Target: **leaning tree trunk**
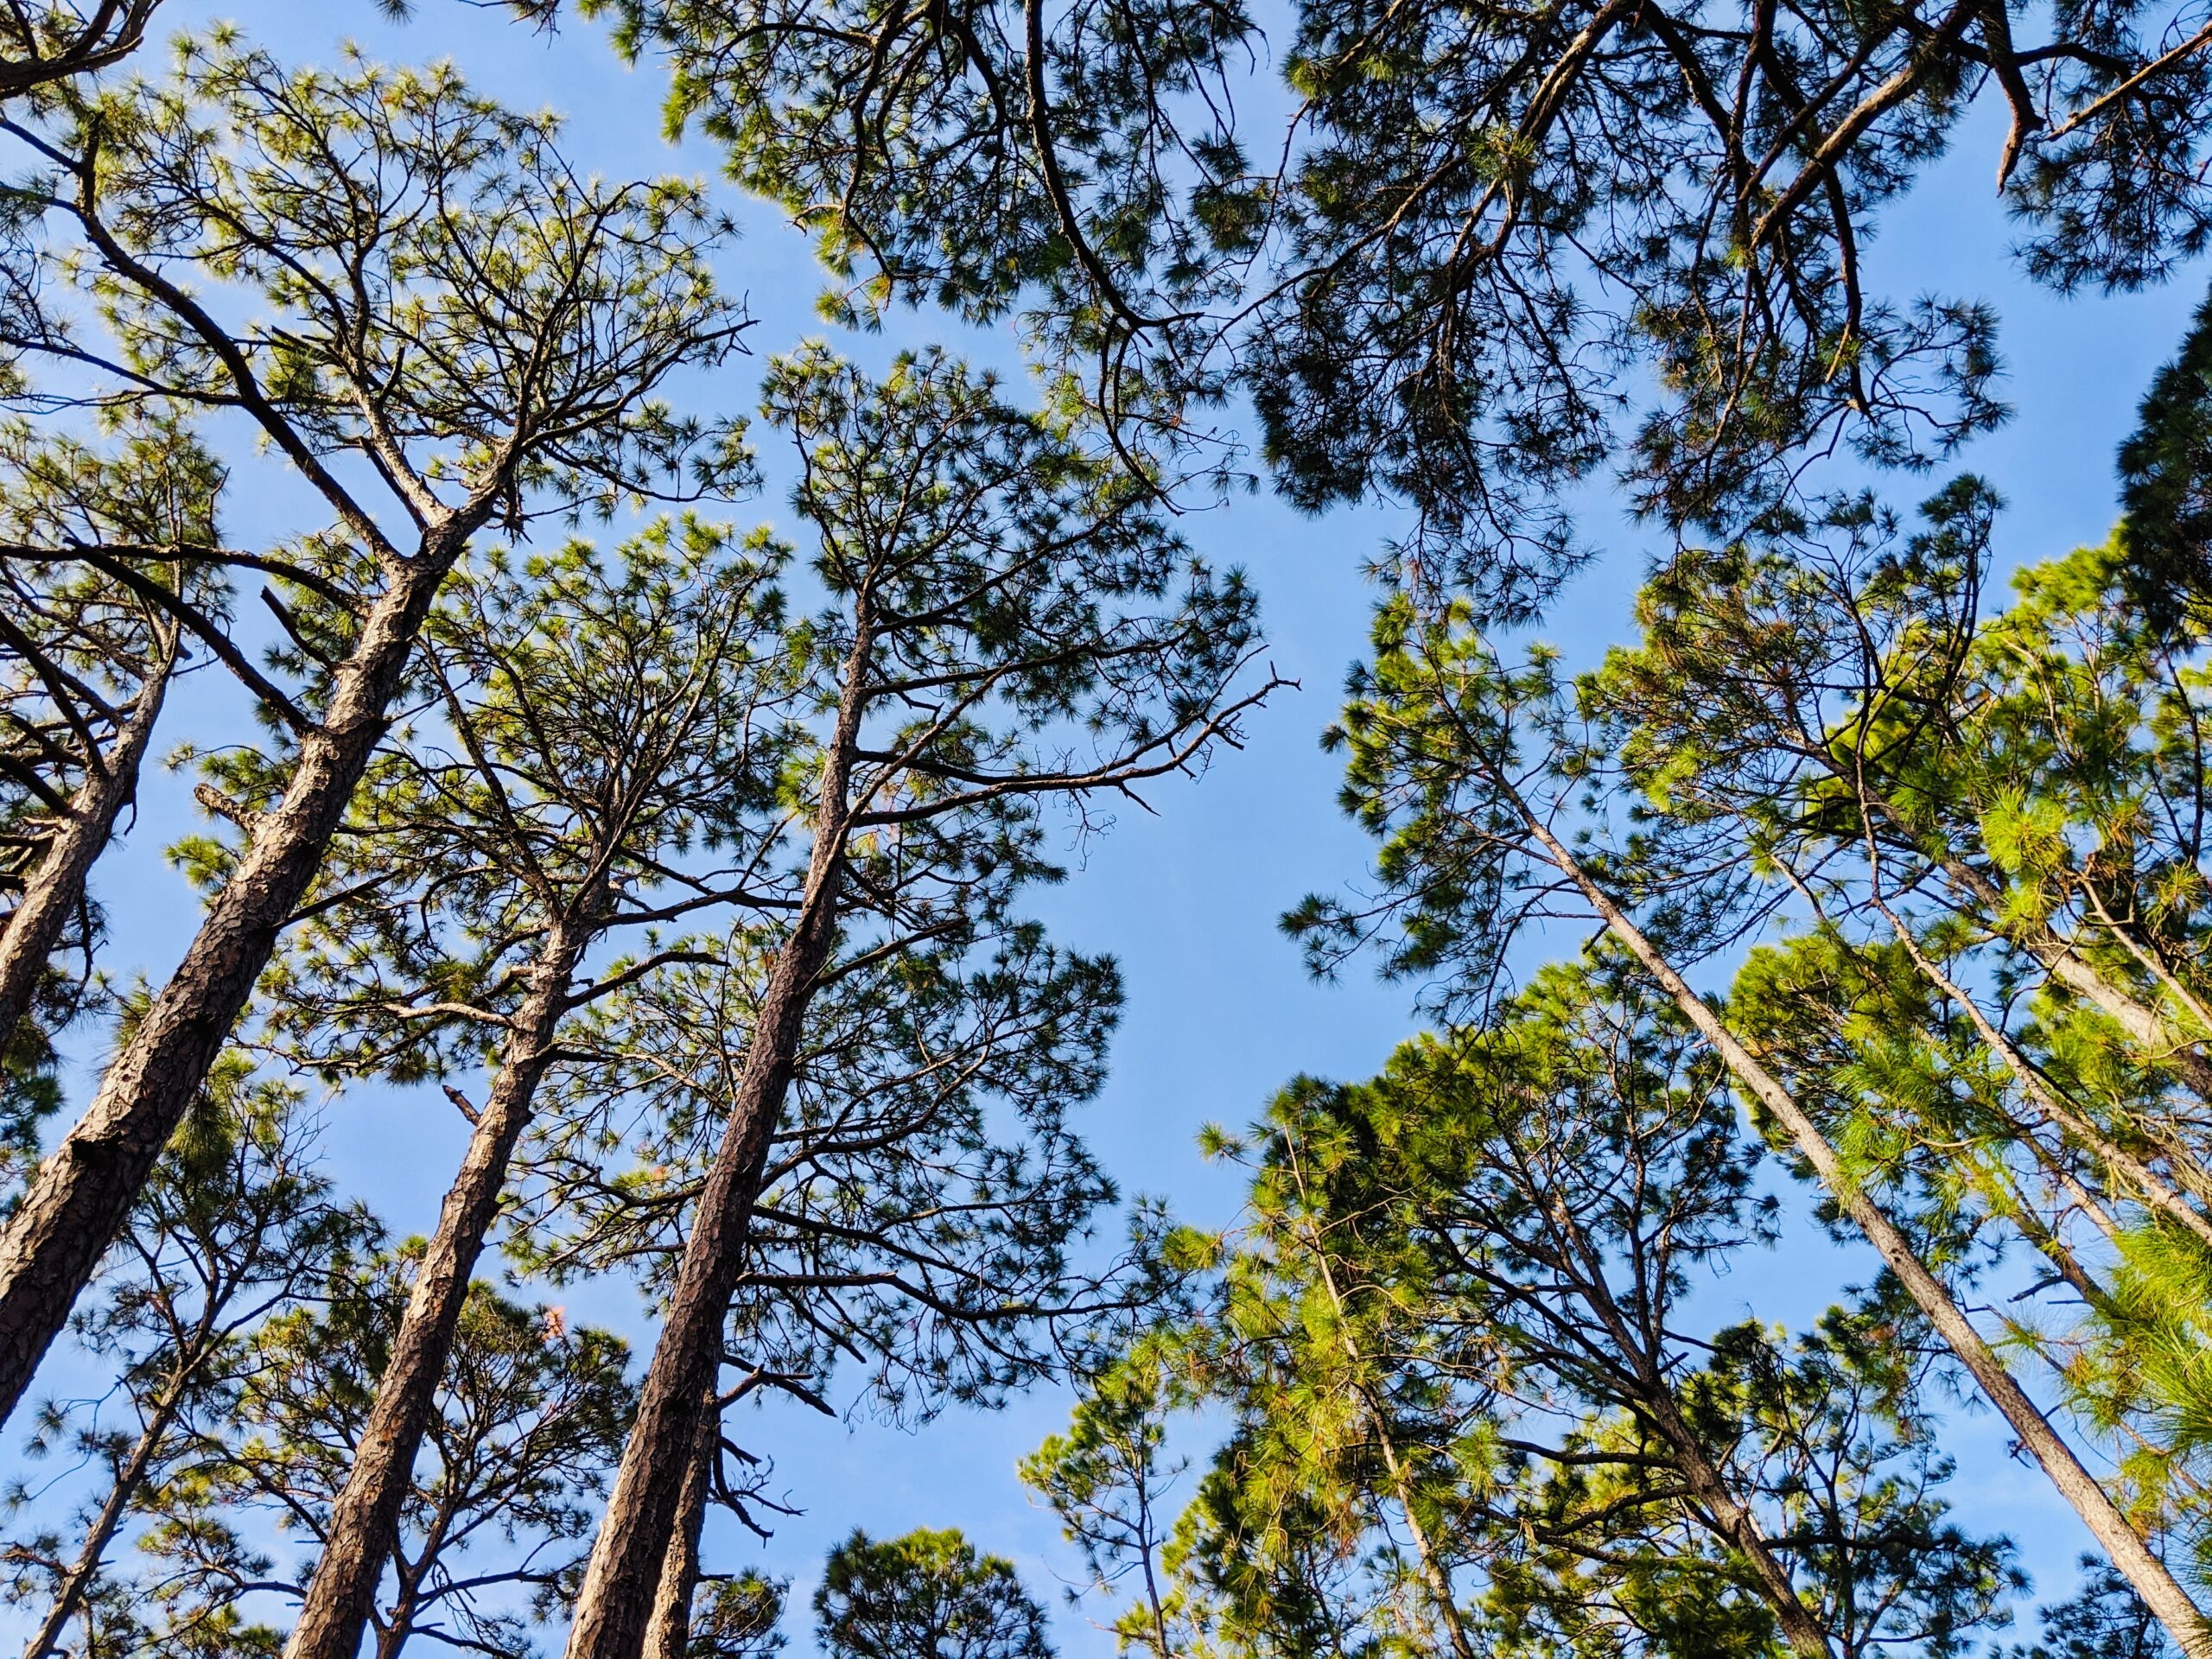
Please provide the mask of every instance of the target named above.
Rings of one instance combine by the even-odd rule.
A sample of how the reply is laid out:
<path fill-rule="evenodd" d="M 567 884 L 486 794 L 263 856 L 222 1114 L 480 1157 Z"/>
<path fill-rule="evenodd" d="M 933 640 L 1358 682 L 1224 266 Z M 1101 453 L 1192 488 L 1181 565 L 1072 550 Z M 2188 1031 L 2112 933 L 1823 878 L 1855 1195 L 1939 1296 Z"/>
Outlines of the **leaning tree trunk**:
<path fill-rule="evenodd" d="M 1675 1453 L 1677 1465 L 1694 1500 L 1707 1514 L 1715 1530 L 1750 1564 L 1759 1587 L 1792 1649 L 1804 1659 L 1833 1659 L 1834 1649 L 1826 1630 L 1804 1605 L 1789 1573 L 1751 1509 L 1727 1481 L 1662 1379 L 1655 1375 L 1643 1379 L 1649 1389 L 1642 1407 Z"/>
<path fill-rule="evenodd" d="M 149 674 L 105 756 L 92 745 L 84 777 L 0 937 L 0 1048 L 6 1046 L 29 1010 L 46 967 L 58 947 L 70 919 L 82 905 L 90 871 L 111 839 L 118 819 L 134 798 L 142 766 L 164 698 L 173 658 Z"/>
<path fill-rule="evenodd" d="M 181 962 L 108 1068 L 91 1107 L 41 1166 L 0 1237 L 0 1421 L 18 1404 L 37 1366 L 117 1233 L 239 1017 L 283 927 L 315 881 L 331 840 L 380 738 L 423 620 L 474 522 L 454 518 L 428 537 L 367 613 L 356 647 L 338 671 L 323 719 L 302 737 L 293 774 L 280 803 L 256 823 L 238 867 L 213 901 Z"/>
<path fill-rule="evenodd" d="M 1886 1213 L 1853 1181 L 1831 1143 L 1788 1090 L 1753 1057 L 1629 917 L 1503 779 L 1495 778 L 1552 862 L 1584 894 L 1607 928 L 1643 966 L 1727 1066 L 1741 1087 L 1771 1113 L 1844 1213 L 1855 1224 L 1978 1383 L 2143 1602 L 2191 1659 L 2212 1659 L 2212 1636 L 2202 1613 L 2161 1559 L 2152 1551 L 2014 1377 Z"/>
<path fill-rule="evenodd" d="M 695 1592 L 701 1578 L 703 1522 L 721 1447 L 719 1401 L 709 1395 L 703 1401 L 694 1458 L 685 1473 L 673 1532 L 658 1581 L 644 1649 L 644 1659 L 687 1659 Z"/>
<path fill-rule="evenodd" d="M 556 1034 L 588 930 L 555 925 L 531 968 L 529 991 L 514 1018 L 486 1103 L 479 1115 L 461 1167 L 444 1199 L 437 1226 L 413 1280 L 410 1298 L 345 1484 L 331 1512 L 327 1544 L 284 1650 L 285 1659 L 354 1659 L 367 1625 L 422 1443 L 429 1424 L 477 1262 L 496 1216 L 512 1154 L 555 1052 Z"/>
<path fill-rule="evenodd" d="M 750 1224 L 772 1139 L 794 1072 L 808 1004 L 835 944 L 854 749 L 857 747 L 871 638 L 863 624 L 849 656 L 835 728 L 827 747 L 809 870 L 791 932 L 776 954 L 734 1089 L 726 1130 L 702 1192 L 658 1342 L 640 1391 L 637 1413 L 574 1610 L 566 1653 L 569 1659 L 640 1659 L 706 1397 L 717 1380 L 728 1306 L 742 1268 Z"/>
<path fill-rule="evenodd" d="M 132 1500 L 136 1497 L 161 1443 L 174 1421 L 188 1379 L 180 1378 L 167 1389 L 132 1447 L 94 1519 L 78 1555 L 48 1611 L 25 1648 L 23 1659 L 52 1659 L 60 1652 L 62 1636 L 94 1580 Z"/>

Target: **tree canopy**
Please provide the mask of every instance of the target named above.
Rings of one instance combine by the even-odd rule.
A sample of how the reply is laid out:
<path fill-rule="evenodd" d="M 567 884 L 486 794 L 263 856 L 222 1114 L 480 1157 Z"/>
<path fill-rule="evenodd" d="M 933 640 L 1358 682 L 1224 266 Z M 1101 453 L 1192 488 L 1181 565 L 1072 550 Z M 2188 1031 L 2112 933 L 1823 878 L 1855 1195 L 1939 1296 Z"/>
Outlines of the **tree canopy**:
<path fill-rule="evenodd" d="M 0 5 L 0 1632 L 35 1659 L 392 1659 L 435 1649 L 509 1659 L 765 1659 L 805 1637 L 834 1659 L 1039 1659 L 1110 1646 L 1157 1659 L 2132 1659 L 2212 1654 L 2212 299 L 2115 433 L 2034 403 L 2021 354 L 2113 327 L 2102 296 L 2200 280 L 2212 235 L 2212 26 L 2201 3 L 1404 0 L 1250 9 L 1234 0 L 475 0 L 369 6 L 320 62 L 278 49 L 326 20 L 217 23 L 161 0 L 25 0 Z M 1234 935 L 1224 894 L 1327 842 L 1324 803 L 1245 791 L 1316 650 L 1315 577 L 1239 499 L 1265 487 L 1309 518 L 1361 507 L 1364 636 L 1325 738 L 1370 867 L 1271 899 L 1287 938 Z M 1369 1052 L 1317 1063 L 1228 1019 L 1270 950 L 1322 984 L 1375 972 L 1395 1021 Z M 1111 948 L 1172 923 L 1233 978 L 1185 1014 L 1258 1085 L 1213 1099 L 1192 1053 L 1118 1073 L 1164 982 Z M 893 1478 L 893 1439 L 1012 1408 L 1034 1452 L 938 1484 Z M 1096 868 L 1116 820 L 1173 814 L 1220 767 L 1202 868 Z M 2094 523 L 2082 547 L 2005 512 L 2012 403 Z M 455 60 L 503 38 L 612 90 L 577 129 L 529 102 L 538 63 Z M 2009 228 L 1930 251 L 1897 225 L 1964 208 L 1967 175 Z M 779 219 L 811 250 L 814 323 L 793 319 Z M 823 1482 L 804 1436 L 835 1430 L 862 1474 Z M 669 175 L 654 146 L 690 138 L 723 177 Z M 1129 1192 L 1133 1147 L 1177 1190 Z M 2074 1584 L 2029 1573 L 2088 1546 Z"/>

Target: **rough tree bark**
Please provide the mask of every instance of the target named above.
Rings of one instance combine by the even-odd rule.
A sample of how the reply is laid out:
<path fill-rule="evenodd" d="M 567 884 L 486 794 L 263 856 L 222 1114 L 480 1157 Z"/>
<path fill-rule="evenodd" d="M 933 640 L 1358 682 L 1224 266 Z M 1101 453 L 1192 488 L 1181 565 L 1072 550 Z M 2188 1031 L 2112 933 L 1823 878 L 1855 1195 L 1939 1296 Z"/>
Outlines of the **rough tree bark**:
<path fill-rule="evenodd" d="M 284 1651 L 287 1659 L 354 1659 L 371 1616 L 378 1586 L 397 1540 L 397 1523 L 479 1259 L 498 1211 L 513 1151 L 531 1115 L 536 1092 L 552 1059 L 584 933 L 557 925 L 549 934 L 531 971 L 530 990 L 516 1013 L 486 1105 L 479 1113 L 464 1159 L 442 1205 L 439 1223 L 412 1281 L 410 1298 L 346 1479 L 331 1513 L 326 1545 Z"/>
<path fill-rule="evenodd" d="M 569 1659 L 640 1659 L 706 1398 L 717 1380 L 729 1302 L 742 1268 L 749 1226 L 773 1134 L 791 1082 L 808 1003 L 835 944 L 844 868 L 844 840 L 855 810 L 848 798 L 865 697 L 872 638 L 864 615 L 847 658 L 837 715 L 826 750 L 808 872 L 791 933 L 775 957 L 736 1085 L 726 1130 L 702 1192 L 663 1329 L 640 1393 L 638 1411 L 575 1607 L 566 1652 Z"/>
<path fill-rule="evenodd" d="M 0 1046 L 6 1044 L 30 1008 L 44 971 L 84 898 L 90 871 L 112 837 L 118 820 L 136 796 L 139 775 L 162 704 L 174 658 L 174 641 L 168 656 L 148 677 L 106 753 L 92 753 L 84 777 L 0 937 Z"/>
<path fill-rule="evenodd" d="M 257 822 L 236 871 L 213 899 L 181 963 L 107 1070 L 92 1105 L 41 1167 L 0 1238 L 0 1421 L 14 1410 L 240 1015 L 283 927 L 314 882 L 328 844 L 379 740 L 416 638 L 439 587 L 494 499 L 488 491 L 468 511 L 449 514 L 394 571 L 389 585 L 366 614 L 355 648 L 334 675 L 330 700 L 320 721 L 302 735 L 293 775 L 280 803 Z"/>
<path fill-rule="evenodd" d="M 706 1510 L 721 1446 L 719 1399 L 709 1399 L 702 1407 L 694 1459 L 685 1473 L 673 1532 L 657 1583 L 644 1651 L 645 1659 L 686 1659 L 690 1641 L 693 1598 L 702 1571 L 701 1547 Z"/>

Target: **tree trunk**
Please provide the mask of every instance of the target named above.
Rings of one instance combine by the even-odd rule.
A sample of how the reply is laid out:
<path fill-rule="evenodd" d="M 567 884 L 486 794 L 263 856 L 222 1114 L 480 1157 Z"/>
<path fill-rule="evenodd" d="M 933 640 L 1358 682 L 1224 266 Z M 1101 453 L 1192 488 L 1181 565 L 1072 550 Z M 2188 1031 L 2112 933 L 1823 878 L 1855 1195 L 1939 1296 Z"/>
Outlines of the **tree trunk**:
<path fill-rule="evenodd" d="M 719 1401 L 709 1398 L 702 1405 L 695 1457 L 685 1474 L 673 1532 L 658 1582 L 644 1651 L 644 1659 L 685 1659 L 689 1646 L 694 1594 L 702 1573 L 701 1544 L 707 1505 L 721 1446 Z"/>
<path fill-rule="evenodd" d="M 247 1003 L 281 931 L 315 880 L 328 843 L 377 746 L 419 631 L 438 588 L 464 544 L 468 527 L 450 521 L 426 539 L 368 613 L 354 651 L 339 671 L 323 720 L 302 737 L 292 777 L 281 802 L 258 823 L 235 873 L 215 897 L 181 962 L 108 1068 L 90 1108 L 41 1167 L 0 1237 L 0 1421 L 15 1409 L 43 1356 L 114 1237 Z"/>
<path fill-rule="evenodd" d="M 657 1589 L 674 1529 L 686 1471 L 694 1459 L 699 1414 L 718 1377 L 728 1307 L 743 1265 L 749 1225 L 775 1128 L 791 1082 L 807 1007 L 836 939 L 853 754 L 867 698 L 865 681 L 872 640 L 864 618 L 848 657 L 835 728 L 827 747 L 809 870 L 791 933 L 777 953 L 734 1089 L 726 1130 L 701 1196 L 664 1326 L 640 1392 L 638 1410 L 577 1599 L 566 1650 L 569 1659 L 640 1659 Z"/>
<path fill-rule="evenodd" d="M 96 1575 L 133 1497 L 143 1482 L 154 1453 L 173 1420 L 185 1383 L 181 1379 L 166 1391 L 126 1459 L 97 1516 L 77 1558 L 47 1614 L 24 1649 L 24 1659 L 54 1659 L 64 1631 Z"/>
<path fill-rule="evenodd" d="M 437 1227 L 415 1274 L 408 1303 L 345 1484 L 332 1510 L 326 1546 L 284 1652 L 286 1659 L 355 1659 L 426 1433 L 477 1262 L 497 1212 L 514 1148 L 531 1115 L 535 1094 L 550 1063 L 571 980 L 588 931 L 555 925 L 532 967 L 530 991 L 517 1012 L 487 1102 L 478 1116 L 462 1164 L 443 1201 Z"/>
<path fill-rule="evenodd" d="M 1495 778 L 1555 867 L 1580 889 L 1609 930 L 1653 976 L 1722 1059 L 1742 1088 L 1773 1115 L 1846 1215 L 1859 1227 L 1940 1335 L 1943 1338 L 2113 1563 L 2184 1652 L 2196 1659 L 2212 1659 L 2212 1637 L 2202 1614 L 2166 1566 L 2134 1531 L 2101 1487 L 2019 1385 L 1886 1213 L 1852 1183 L 1832 1145 L 1789 1091 L 1756 1059 L 1504 779 Z"/>
<path fill-rule="evenodd" d="M 1712 1528 L 1748 1561 L 1790 1648 L 1806 1659 L 1834 1659 L 1828 1634 L 1806 1607 L 1751 1510 L 1732 1491 L 1663 1382 L 1656 1374 L 1640 1379 L 1646 1386 L 1641 1405 L 1673 1450 L 1684 1480 L 1711 1519 Z"/>
<path fill-rule="evenodd" d="M 1409 1473 L 1402 1463 L 1387 1412 L 1369 1387 L 1364 1372 L 1368 1363 L 1351 1332 L 1348 1313 L 1323 1242 L 1309 1220 L 1306 1243 L 1335 1318 L 1340 1346 L 1351 1370 L 1351 1388 L 1359 1396 L 1382 1454 L 1393 1491 L 1412 1541 L 1422 1578 L 1456 1659 L 1478 1659 L 1462 1617 L 1448 1571 L 1420 1516 Z M 1290 1145 L 1293 1173 L 1302 1197 L 1306 1193 L 1303 1168 L 1294 1138 Z M 1165 1632 L 1161 1628 L 1162 1659 L 1166 1659 Z"/>
<path fill-rule="evenodd" d="M 1563 1249 L 1583 1264 L 1586 1303 L 1599 1319 L 1624 1370 L 1617 1386 L 1624 1404 L 1641 1417 L 1673 1452 L 1676 1469 L 1703 1515 L 1705 1526 L 1745 1560 L 1789 1647 L 1803 1659 L 1834 1659 L 1830 1633 L 1808 1611 L 1754 1510 L 1731 1483 L 1704 1439 L 1684 1414 L 1662 1359 L 1656 1357 L 1632 1316 L 1622 1310 L 1605 1280 L 1603 1254 L 1588 1243 L 1572 1211 L 1560 1203 L 1552 1223 L 1567 1237 Z"/>
<path fill-rule="evenodd" d="M 41 977 L 73 915 L 83 902 L 89 871 L 111 839 L 117 820 L 135 797 L 141 768 L 165 696 L 173 656 L 149 675 L 107 754 L 89 755 L 87 771 L 52 840 L 0 935 L 0 1048 L 6 1046 L 31 1006 Z"/>

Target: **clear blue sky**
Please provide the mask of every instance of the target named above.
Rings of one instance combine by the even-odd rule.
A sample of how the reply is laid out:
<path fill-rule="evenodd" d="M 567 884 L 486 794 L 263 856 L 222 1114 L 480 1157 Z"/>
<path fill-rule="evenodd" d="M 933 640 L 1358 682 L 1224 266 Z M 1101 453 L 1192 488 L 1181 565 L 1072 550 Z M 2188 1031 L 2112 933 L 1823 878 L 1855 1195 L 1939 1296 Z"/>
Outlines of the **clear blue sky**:
<path fill-rule="evenodd" d="M 1110 1084 L 1086 1116 L 1090 1141 L 1128 1191 L 1166 1193 L 1194 1221 L 1225 1221 L 1236 1197 L 1232 1183 L 1200 1163 L 1192 1142 L 1202 1121 L 1243 1121 L 1293 1074 L 1364 1075 L 1413 1027 L 1404 991 L 1357 979 L 1332 988 L 1309 984 L 1274 922 L 1302 893 L 1358 874 L 1370 849 L 1334 810 L 1337 766 L 1315 743 L 1363 638 L 1368 597 L 1357 572 L 1392 525 L 1386 510 L 1306 519 L 1262 497 L 1192 518 L 1188 533 L 1211 557 L 1247 565 L 1262 591 L 1274 664 L 1304 683 L 1255 720 L 1251 743 L 1196 786 L 1161 791 L 1160 818 L 1128 815 L 1041 910 L 1063 943 L 1120 957 L 1130 994 Z M 1994 298 L 2001 308 L 2015 421 L 1964 457 L 2012 501 L 1999 543 L 2007 561 L 2037 559 L 2104 534 L 2113 509 L 2110 459 L 2149 374 L 2176 341 L 2204 273 L 2149 296 L 2064 302 L 2026 287 L 2008 269 L 2008 233 L 1990 186 L 1998 133 L 1980 130 L 1891 218 L 1875 247 L 1878 282 L 1900 299 L 1929 289 Z M 860 1523 L 880 1535 L 921 1525 L 963 1527 L 980 1545 L 1014 1556 L 1041 1592 L 1077 1567 L 1047 1514 L 1032 1508 L 1014 1475 L 1014 1459 L 1060 1423 L 1066 1401 L 1043 1394 L 996 1415 L 952 1415 L 916 1434 L 775 1409 L 733 1423 L 737 1438 L 776 1459 L 780 1486 L 804 1511 L 764 1548 L 720 1523 L 709 1538 L 714 1564 L 793 1575 L 800 1606 L 824 1548 Z M 287 57 L 327 60 L 346 37 L 394 61 L 452 56 L 480 86 L 511 103 L 568 111 L 569 156 L 603 174 L 716 173 L 716 156 L 702 145 L 672 150 L 661 138 L 657 71 L 626 71 L 589 26 L 547 40 L 452 0 L 420 0 L 413 23 L 392 26 L 366 1 L 173 0 L 160 16 L 168 30 L 226 17 Z M 400 1230 L 427 1229 L 464 1128 L 435 1095 L 363 1090 L 329 1109 L 332 1166 Z M 113 923 L 110 970 L 161 975 L 190 935 L 197 906 L 159 850 L 194 821 L 185 779 L 166 777 L 151 786 L 134 834 L 95 878 Z M 2072 1522 L 2031 1471 L 2005 1459 L 2002 1434 L 1970 1418 L 1950 1433 L 1963 1465 L 1954 1497 L 1970 1527 L 2013 1532 L 2044 1596 L 2064 1594 L 2079 1542 Z M 804 243 L 768 212 L 732 198 L 748 234 L 726 263 L 728 282 L 750 295 L 762 355 L 823 331 L 811 308 L 820 282 Z M 1642 558 L 1634 531 L 1614 518 L 1592 525 L 1617 550 L 1560 608 L 1550 635 L 1580 658 L 1618 629 Z M 1768 1319 L 1803 1315 L 1807 1282 L 1828 1283 L 1840 1262 L 1808 1277 L 1796 1259 L 1740 1272 L 1719 1291 Z M 880 336 L 836 342 L 870 363 L 904 346 L 940 340 L 1010 363 L 1005 341 L 961 334 L 933 315 L 905 314 Z M 709 407 L 751 409 L 758 358 L 683 391 Z M 625 1323 L 645 1348 L 626 1292 L 568 1298 L 574 1315 Z M 1061 1651 L 1073 1659 L 1109 1654 L 1112 1644 L 1075 1612 L 1060 1615 Z M 251 493 L 230 512 L 233 535 L 259 530 Z M 740 518 L 781 516 L 774 491 Z M 810 1650 L 804 1614 L 791 1620 L 796 1653 Z M 240 479 L 269 477 L 270 465 L 247 461 Z"/>

